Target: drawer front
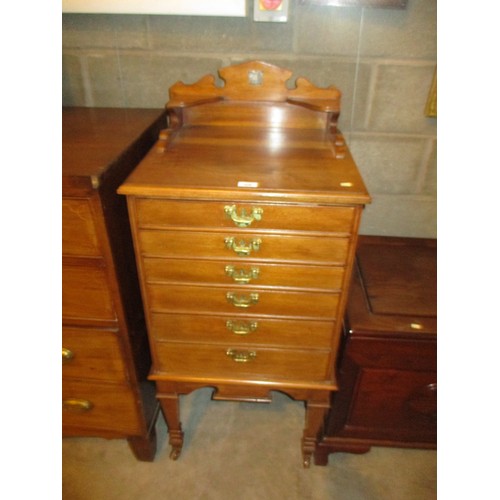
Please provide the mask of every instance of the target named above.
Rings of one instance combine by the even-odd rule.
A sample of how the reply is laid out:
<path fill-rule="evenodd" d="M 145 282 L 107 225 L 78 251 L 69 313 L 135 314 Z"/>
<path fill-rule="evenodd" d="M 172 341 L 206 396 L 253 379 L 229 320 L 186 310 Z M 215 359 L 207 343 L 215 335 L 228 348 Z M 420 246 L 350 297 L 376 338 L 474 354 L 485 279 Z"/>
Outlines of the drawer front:
<path fill-rule="evenodd" d="M 437 371 L 437 349 L 436 338 L 431 339 L 411 340 L 394 339 L 389 337 L 381 338 L 364 338 L 361 336 L 356 336 L 349 339 L 348 352 L 349 358 L 353 360 L 358 366 L 394 370 Z"/>
<path fill-rule="evenodd" d="M 62 332 L 63 361 L 62 370 L 63 377 L 74 378 L 80 378 L 126 382 L 126 370 L 123 360 L 123 355 L 120 348 L 120 342 L 117 336 L 118 332 L 109 330 L 65 327 Z"/>
<path fill-rule="evenodd" d="M 158 370 L 167 374 L 244 379 L 255 378 L 261 380 L 293 380 L 322 381 L 327 379 L 330 355 L 328 351 L 283 350 L 248 346 L 244 348 L 239 348 L 231 344 L 224 346 L 191 345 L 179 343 L 155 343 L 154 348 L 158 361 Z"/>
<path fill-rule="evenodd" d="M 319 289 L 324 290 L 339 290 L 342 286 L 344 274 L 344 268 L 331 266 L 302 266 L 256 263 L 245 263 L 230 260 L 222 261 L 149 258 L 144 258 L 143 263 L 143 269 L 146 281 L 153 283 L 169 282 L 218 284 L 252 286 Z"/>
<path fill-rule="evenodd" d="M 364 368 L 360 371 L 350 408 L 348 424 L 350 433 L 360 437 L 368 436 L 373 438 L 386 439 L 421 440 L 426 441 L 435 439 L 437 418 L 437 388 L 435 372 L 420 372 L 401 370 L 377 369 Z"/>
<path fill-rule="evenodd" d="M 261 204 L 184 201 L 172 201 L 153 199 L 136 199 L 136 205 L 138 225 L 142 228 L 166 227 L 250 228 L 256 230 L 311 231 L 351 233 L 356 209 L 350 207 L 304 206 L 284 205 L 271 205 Z"/>
<path fill-rule="evenodd" d="M 62 272 L 62 308 L 63 318 L 70 319 L 116 320 L 116 316 L 113 303 L 111 292 L 109 288 L 105 269 L 100 267 L 63 265 Z"/>
<path fill-rule="evenodd" d="M 285 320 L 271 319 L 264 317 L 238 316 L 219 316 L 153 313 L 151 317 L 150 334 L 155 341 L 170 341 L 189 342 L 205 344 L 214 343 L 224 344 L 229 343 L 236 346 L 247 343 L 264 346 L 275 346 L 310 349 L 329 349 L 335 323 L 330 321 Z"/>
<path fill-rule="evenodd" d="M 63 255 L 74 256 L 101 256 L 96 229 L 94 223 L 90 204 L 88 200 L 78 199 L 62 199 L 62 251 Z"/>
<path fill-rule="evenodd" d="M 134 393 L 126 386 L 110 384 L 90 383 L 68 379 L 63 379 L 62 388 L 63 405 L 62 410 L 62 419 L 63 427 L 76 428 L 83 428 L 93 430 L 105 430 L 128 435 L 139 434 L 141 430 L 140 419 Z"/>
<path fill-rule="evenodd" d="M 208 287 L 161 285 L 149 285 L 147 289 L 150 309 L 155 312 L 173 312 L 231 314 L 245 313 L 253 315 L 266 315 L 292 317 L 301 317 L 325 319 L 336 319 L 339 295 L 331 293 L 306 293 L 282 291 L 276 292 L 260 289 L 254 289 L 247 291 L 222 287 Z"/>
<path fill-rule="evenodd" d="M 346 238 L 303 236 L 295 236 L 255 233 L 227 233 L 188 231 L 184 232 L 143 230 L 138 233 L 141 254 L 145 257 L 203 258 L 246 260 L 277 262 L 291 262 L 311 264 L 342 265 L 346 263 L 350 239 Z"/>

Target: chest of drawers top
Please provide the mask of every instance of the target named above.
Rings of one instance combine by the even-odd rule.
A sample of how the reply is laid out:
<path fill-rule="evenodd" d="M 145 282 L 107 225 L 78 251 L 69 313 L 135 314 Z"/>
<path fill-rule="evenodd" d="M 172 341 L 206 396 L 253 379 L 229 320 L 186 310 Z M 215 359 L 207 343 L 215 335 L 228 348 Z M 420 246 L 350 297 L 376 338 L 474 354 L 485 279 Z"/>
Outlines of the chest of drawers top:
<path fill-rule="evenodd" d="M 339 92 L 336 88 L 318 89 L 304 79 L 297 79 L 297 88 L 290 92 L 283 83 L 292 73 L 264 63 L 251 62 L 219 71 L 226 81 L 224 89 L 215 86 L 210 75 L 191 86 L 179 83 L 170 88 L 170 99 L 167 109 L 169 116 L 169 128 L 162 133 L 158 142 L 120 188 L 119 192 L 128 195 L 173 198 L 192 198 L 212 200 L 257 200 L 292 203 L 299 202 L 346 204 L 364 204 L 370 201 L 366 188 L 341 135 L 335 126 L 339 111 Z M 268 84 L 261 87 L 245 81 L 245 74 L 261 73 Z"/>
<path fill-rule="evenodd" d="M 98 188 L 115 173 L 129 172 L 140 158 L 139 153 L 143 155 L 151 140 L 151 134 L 156 133 L 157 127 L 153 126 L 155 122 L 164 120 L 164 111 L 156 109 L 132 109 L 65 107 L 62 111 L 62 182 L 63 196 L 84 195 L 86 191 Z"/>
<path fill-rule="evenodd" d="M 361 178 L 349 153 L 340 159 L 335 158 L 330 139 L 321 130 L 289 129 L 188 126 L 173 137 L 166 149 L 153 148 L 120 189 L 123 194 L 159 197 L 218 199 L 255 200 L 292 203 L 299 202 L 346 204 L 363 204 L 370 201 Z"/>
<path fill-rule="evenodd" d="M 437 338 L 437 242 L 433 239 L 360 236 L 356 256 L 356 267 L 353 277 L 347 310 L 348 324 L 351 335 L 365 337 L 392 337 L 406 340 L 433 341 Z"/>

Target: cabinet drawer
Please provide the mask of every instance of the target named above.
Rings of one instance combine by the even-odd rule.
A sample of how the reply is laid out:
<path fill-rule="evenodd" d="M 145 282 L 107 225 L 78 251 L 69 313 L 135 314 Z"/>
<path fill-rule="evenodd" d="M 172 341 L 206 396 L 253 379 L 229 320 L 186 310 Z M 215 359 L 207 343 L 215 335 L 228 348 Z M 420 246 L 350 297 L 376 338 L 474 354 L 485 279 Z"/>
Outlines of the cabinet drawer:
<path fill-rule="evenodd" d="M 339 295 L 331 293 L 307 293 L 278 291 L 274 292 L 266 290 L 256 289 L 245 291 L 220 287 L 207 287 L 164 285 L 148 285 L 149 306 L 153 312 L 173 312 L 230 314 L 247 313 L 253 315 L 264 315 L 294 317 L 303 317 L 325 319 L 336 319 Z"/>
<path fill-rule="evenodd" d="M 83 266 L 63 265 L 62 272 L 62 308 L 63 318 L 70 318 L 102 320 L 115 320 L 116 318 L 112 297 L 108 285 L 106 269 L 95 266 Z"/>
<path fill-rule="evenodd" d="M 68 379 L 63 379 L 62 388 L 63 407 L 62 412 L 62 419 L 63 427 L 71 427 L 100 430 L 105 430 L 130 435 L 142 432 L 135 395 L 132 390 L 125 386 L 112 384 L 90 383 Z"/>
<path fill-rule="evenodd" d="M 269 319 L 265 317 L 189 315 L 179 314 L 167 314 L 153 313 L 151 317 L 150 335 L 155 341 L 172 341 L 191 342 L 204 344 L 213 343 L 230 343 L 237 345 L 244 343 L 251 343 L 255 345 L 326 349 L 330 348 L 335 323 L 331 321 L 287 320 Z"/>
<path fill-rule="evenodd" d="M 376 338 L 364 338 L 361 334 L 349 339 L 348 348 L 348 356 L 360 366 L 367 367 L 407 370 L 430 371 L 437 371 L 437 352 L 436 339 L 422 339 L 417 341 L 412 339 L 405 340 L 388 337 Z"/>
<path fill-rule="evenodd" d="M 145 257 L 162 257 L 232 259 L 243 261 L 247 260 L 279 262 L 291 262 L 311 264 L 343 265 L 346 263 L 349 244 L 349 238 L 301 236 L 296 236 L 256 233 L 227 233 L 188 231 L 184 232 L 143 230 L 139 232 L 139 243 L 141 254 Z"/>
<path fill-rule="evenodd" d="M 175 259 L 145 258 L 143 262 L 143 270 L 147 282 L 169 282 L 219 284 L 253 286 L 320 289 L 327 290 L 338 290 L 342 287 L 344 272 L 344 267 L 324 266 L 301 266 L 258 263 L 245 263 L 229 260 L 221 261 Z"/>
<path fill-rule="evenodd" d="M 305 351 L 289 349 L 285 350 L 247 346 L 243 349 L 229 343 L 225 346 L 211 346 L 203 345 L 195 346 L 179 343 L 155 343 L 154 348 L 157 355 L 159 372 L 185 376 L 219 377 L 227 379 L 254 379 L 271 380 L 275 379 L 286 380 L 294 380 L 321 381 L 327 379 L 330 355 L 328 351 Z"/>
<path fill-rule="evenodd" d="M 350 408 L 348 421 L 349 433 L 358 437 L 375 437 L 381 439 L 390 439 L 396 435 L 405 440 L 427 440 L 431 438 L 435 438 L 437 417 L 437 395 L 436 372 L 362 368 L 359 373 Z"/>
<path fill-rule="evenodd" d="M 63 255 L 78 256 L 99 256 L 101 252 L 99 247 L 97 234 L 93 219 L 91 208 L 89 201 L 84 199 L 62 199 L 62 251 Z"/>
<path fill-rule="evenodd" d="M 309 231 L 351 233 L 354 219 L 355 209 L 351 207 L 346 207 L 278 205 L 255 203 L 176 201 L 140 198 L 136 202 L 137 218 L 139 227 L 144 228 L 165 227 L 197 227 L 228 228 L 249 227 L 255 230 Z M 257 208 L 259 220 L 254 219 L 252 213 Z M 226 213 L 226 207 L 232 207 L 229 213 Z M 235 218 L 237 222 L 232 221 L 231 214 Z M 250 221 L 248 226 L 246 220 Z"/>
<path fill-rule="evenodd" d="M 109 330 L 65 327 L 62 332 L 63 361 L 62 370 L 63 377 L 105 380 L 120 382 L 126 381 L 126 371 L 120 346 L 120 342 L 117 336 L 118 332 Z"/>

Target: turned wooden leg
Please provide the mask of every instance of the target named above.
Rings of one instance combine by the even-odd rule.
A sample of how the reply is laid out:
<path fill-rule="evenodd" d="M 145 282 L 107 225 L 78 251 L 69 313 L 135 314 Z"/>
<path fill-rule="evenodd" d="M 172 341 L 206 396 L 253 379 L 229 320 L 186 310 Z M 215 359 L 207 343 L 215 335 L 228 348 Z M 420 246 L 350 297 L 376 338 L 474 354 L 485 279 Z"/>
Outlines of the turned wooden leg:
<path fill-rule="evenodd" d="M 159 396 L 162 411 L 168 428 L 169 438 L 169 443 L 172 447 L 170 455 L 171 459 L 176 460 L 180 455 L 182 449 L 184 433 L 183 433 L 180 420 L 179 403 L 179 398 L 177 394 L 167 395 L 163 394 Z"/>
<path fill-rule="evenodd" d="M 329 402 L 327 397 L 322 401 L 308 400 L 306 403 L 306 423 L 303 434 L 302 443 L 303 464 L 305 468 L 309 468 L 311 463 L 311 458 L 316 449 L 318 437 L 323 427 L 326 415 L 329 409 Z"/>

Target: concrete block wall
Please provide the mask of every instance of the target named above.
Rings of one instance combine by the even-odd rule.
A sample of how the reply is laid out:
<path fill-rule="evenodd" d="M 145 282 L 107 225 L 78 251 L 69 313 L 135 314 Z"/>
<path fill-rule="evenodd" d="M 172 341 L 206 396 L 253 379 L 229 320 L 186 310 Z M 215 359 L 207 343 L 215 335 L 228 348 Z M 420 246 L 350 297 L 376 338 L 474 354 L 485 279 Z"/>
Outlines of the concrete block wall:
<path fill-rule="evenodd" d="M 131 107 L 162 108 L 168 100 L 168 88 L 177 80 L 192 84 L 207 73 L 216 74 L 218 68 L 252 59 L 259 59 L 293 70 L 294 76 L 303 76 L 320 86 L 336 85 L 342 92 L 342 109 L 339 123 L 373 198 L 373 203 L 366 207 L 361 228 L 362 234 L 420 237 L 436 237 L 437 163 L 436 119 L 426 117 L 424 111 L 436 64 L 436 0 L 408 0 L 405 10 L 303 5 L 297 0 L 290 0 L 289 18 L 287 23 L 253 22 L 253 0 L 247 0 L 248 15 L 244 18 L 185 16 L 63 14 L 63 106 Z"/>

